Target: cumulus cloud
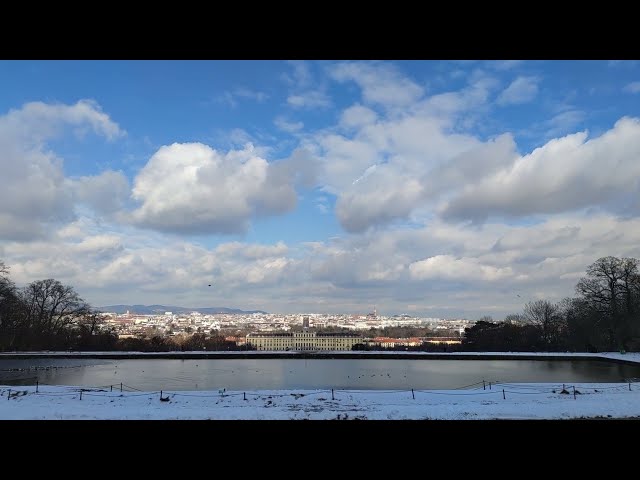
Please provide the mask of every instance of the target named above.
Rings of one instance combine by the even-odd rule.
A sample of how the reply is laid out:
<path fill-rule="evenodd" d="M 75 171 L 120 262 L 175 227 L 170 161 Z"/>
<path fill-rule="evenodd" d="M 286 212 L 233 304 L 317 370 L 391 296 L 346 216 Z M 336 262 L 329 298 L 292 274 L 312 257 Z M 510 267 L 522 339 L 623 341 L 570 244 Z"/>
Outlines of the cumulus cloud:
<path fill-rule="evenodd" d="M 84 135 L 89 129 L 98 134 L 112 140 L 125 134 L 94 101 L 82 100 L 72 105 L 31 102 L 0 117 L 0 172 L 0 238 L 19 239 L 25 240 L 43 235 L 45 224 L 53 222 L 67 221 L 73 217 L 73 198 L 63 172 L 63 160 L 47 149 L 46 142 L 62 134 L 65 128 L 72 127 L 77 135 Z"/>
<path fill-rule="evenodd" d="M 349 232 L 362 232 L 372 225 L 389 223 L 395 219 L 407 217 L 419 202 L 424 193 L 423 186 L 416 179 L 409 176 L 404 176 L 393 167 L 387 165 L 383 165 L 375 169 L 375 173 L 360 177 L 354 183 L 354 187 L 340 195 L 336 203 L 336 214 L 341 224 Z"/>
<path fill-rule="evenodd" d="M 471 136 L 447 133 L 445 128 L 433 118 L 412 117 L 407 119 L 381 122 L 374 128 L 363 128 L 354 140 L 333 134 L 318 138 L 324 150 L 324 172 L 327 189 L 337 194 L 336 213 L 342 226 L 349 232 L 361 232 L 373 226 L 383 225 L 408 218 L 416 209 L 434 204 L 437 199 L 469 182 L 475 182 L 509 164 L 517 157 L 516 147 L 512 135 L 506 134 L 482 143 Z"/>
<path fill-rule="evenodd" d="M 344 62 L 333 66 L 330 70 L 330 74 L 334 80 L 340 82 L 353 81 L 361 88 L 363 99 L 366 103 L 377 104 L 386 107 L 403 107 L 410 106 L 420 98 L 424 92 L 423 88 L 403 75 L 394 67 L 388 64 L 381 64 L 377 65 L 366 63 Z"/>
<path fill-rule="evenodd" d="M 401 111 L 392 109 L 382 114 L 358 103 L 344 110 L 336 127 L 320 131 L 304 139 L 302 143 L 319 157 L 322 166 L 320 177 L 324 190 L 337 196 L 335 212 L 343 228 L 352 233 L 363 232 L 370 228 L 408 220 L 415 212 L 432 207 L 440 196 L 447 196 L 468 181 L 477 181 L 513 160 L 516 149 L 511 135 L 507 134 L 483 142 L 473 135 L 462 133 L 469 123 L 475 121 L 474 115 L 487 107 L 490 94 L 498 85 L 495 78 L 480 70 L 473 71 L 469 76 L 467 85 L 460 90 L 421 98 L 423 91 L 409 87 L 413 83 L 392 67 L 371 64 L 341 63 L 329 70 L 337 80 L 356 79 L 363 90 L 363 98 L 399 106 L 411 98 L 411 105 Z M 390 89 L 409 92 L 410 97 L 393 96 L 399 103 L 394 103 L 385 96 Z"/>
<path fill-rule="evenodd" d="M 271 164 L 257 154 L 252 145 L 248 145 L 242 150 L 232 150 L 224 154 L 200 143 L 175 144 L 160 148 L 134 179 L 133 198 L 141 204 L 131 214 L 132 221 L 137 225 L 162 231 L 189 233 L 238 233 L 246 231 L 251 219 L 258 215 L 273 215 L 285 213 L 293 209 L 297 200 L 295 187 L 298 183 L 308 185 L 314 181 L 313 160 L 305 151 L 296 151 L 289 159 Z"/>
<path fill-rule="evenodd" d="M 616 200 L 624 201 L 625 195 L 637 195 L 639 190 L 640 166 L 637 160 L 640 154 L 640 120 L 632 118 L 621 118 L 610 131 L 590 140 L 586 132 L 577 133 L 553 140 L 530 153 L 516 159 L 512 164 L 474 184 L 470 184 L 443 206 L 442 213 L 446 218 L 482 221 L 492 214 L 518 216 L 540 213 L 556 213 L 594 205 L 615 210 L 621 206 Z"/>
<path fill-rule="evenodd" d="M 532 101 L 536 96 L 538 92 L 538 87 L 539 79 L 535 77 L 521 77 L 516 78 L 498 97 L 496 102 L 500 105 L 514 105 L 526 103 Z"/>

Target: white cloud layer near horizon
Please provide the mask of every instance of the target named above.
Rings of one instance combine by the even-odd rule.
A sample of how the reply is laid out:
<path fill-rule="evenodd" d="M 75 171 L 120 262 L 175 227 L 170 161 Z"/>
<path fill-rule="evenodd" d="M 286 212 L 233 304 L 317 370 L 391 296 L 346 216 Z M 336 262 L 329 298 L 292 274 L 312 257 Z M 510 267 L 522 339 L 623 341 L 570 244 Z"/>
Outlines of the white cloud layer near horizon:
<path fill-rule="evenodd" d="M 395 229 L 296 245 L 287 243 L 253 244 L 234 241 L 209 248 L 179 238 L 167 242 L 161 234 L 150 236 L 141 232 L 124 232 L 117 227 L 107 230 L 88 219 L 82 219 L 59 230 L 48 240 L 28 242 L 5 242 L 1 253 L 11 269 L 11 276 L 20 285 L 36 279 L 54 277 L 75 286 L 79 293 L 96 306 L 117 303 L 168 303 L 187 306 L 223 306 L 291 313 L 307 311 L 337 313 L 368 312 L 373 304 L 388 314 L 408 312 L 431 316 L 475 318 L 485 313 L 500 318 L 509 313 L 520 311 L 526 301 L 541 298 L 557 301 L 573 294 L 573 288 L 589 264 L 601 256 L 611 255 L 640 257 L 640 219 L 620 219 L 608 214 L 588 215 L 583 213 L 558 216 L 538 224 L 518 227 L 488 223 L 480 227 L 454 225 L 439 221 L 419 229 Z"/>

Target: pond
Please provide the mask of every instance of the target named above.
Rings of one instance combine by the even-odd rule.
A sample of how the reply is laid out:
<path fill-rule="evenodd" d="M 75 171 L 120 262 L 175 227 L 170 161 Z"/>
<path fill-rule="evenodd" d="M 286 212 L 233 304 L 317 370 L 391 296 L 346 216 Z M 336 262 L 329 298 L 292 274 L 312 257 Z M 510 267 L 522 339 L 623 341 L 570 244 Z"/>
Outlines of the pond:
<path fill-rule="evenodd" d="M 35 385 L 36 379 L 40 384 L 103 387 L 124 385 L 141 391 L 170 390 L 220 390 L 301 389 L 446 389 L 459 388 L 479 382 L 548 382 L 553 383 L 594 382 L 622 382 L 630 378 L 640 378 L 640 367 L 598 360 L 467 360 L 363 359 L 115 359 L 78 359 L 37 358 L 25 360 L 0 360 L 0 385 Z"/>

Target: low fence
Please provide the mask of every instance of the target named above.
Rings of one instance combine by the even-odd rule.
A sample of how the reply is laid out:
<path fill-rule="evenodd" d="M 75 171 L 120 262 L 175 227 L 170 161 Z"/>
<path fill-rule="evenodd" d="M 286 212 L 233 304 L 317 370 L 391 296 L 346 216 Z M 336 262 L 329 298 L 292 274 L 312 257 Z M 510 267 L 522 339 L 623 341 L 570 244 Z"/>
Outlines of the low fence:
<path fill-rule="evenodd" d="M 529 384 L 482 380 L 472 384 L 450 389 L 404 389 L 384 390 L 333 389 L 286 390 L 287 393 L 278 394 L 252 391 L 229 391 L 223 389 L 216 392 L 208 391 L 204 392 L 164 390 L 147 391 L 122 383 L 103 386 L 91 386 L 67 387 L 59 385 L 42 384 L 37 381 L 26 390 L 21 386 L 6 386 L 0 389 L 0 397 L 5 397 L 10 400 L 28 395 L 70 397 L 82 401 L 83 397 L 105 397 L 126 399 L 144 396 L 166 402 L 172 398 L 181 397 L 214 398 L 218 399 L 242 396 L 244 401 L 255 398 L 307 397 L 325 395 L 327 401 L 330 394 L 332 401 L 339 401 L 349 395 L 393 394 L 410 396 L 412 400 L 419 401 L 424 394 L 450 396 L 476 396 L 480 398 L 501 397 L 505 401 L 508 396 L 554 394 L 572 396 L 574 400 L 586 393 L 621 393 L 635 391 L 640 391 L 640 379 L 630 379 L 624 383 L 617 383 L 607 387 L 599 383 L 597 387 L 581 384 Z M 63 388 L 68 391 L 50 391 L 47 387 Z"/>

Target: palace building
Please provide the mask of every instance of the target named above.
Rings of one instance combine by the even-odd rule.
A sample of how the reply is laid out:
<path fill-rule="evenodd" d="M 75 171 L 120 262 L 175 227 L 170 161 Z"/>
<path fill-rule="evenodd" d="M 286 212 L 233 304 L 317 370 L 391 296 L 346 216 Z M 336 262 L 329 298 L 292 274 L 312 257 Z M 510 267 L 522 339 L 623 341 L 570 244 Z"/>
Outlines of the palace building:
<path fill-rule="evenodd" d="M 333 333 L 324 333 L 310 332 L 306 330 L 302 332 L 284 333 L 251 333 L 247 335 L 246 342 L 260 351 L 337 351 L 352 350 L 353 345 L 364 342 L 362 337 L 355 334 Z"/>

